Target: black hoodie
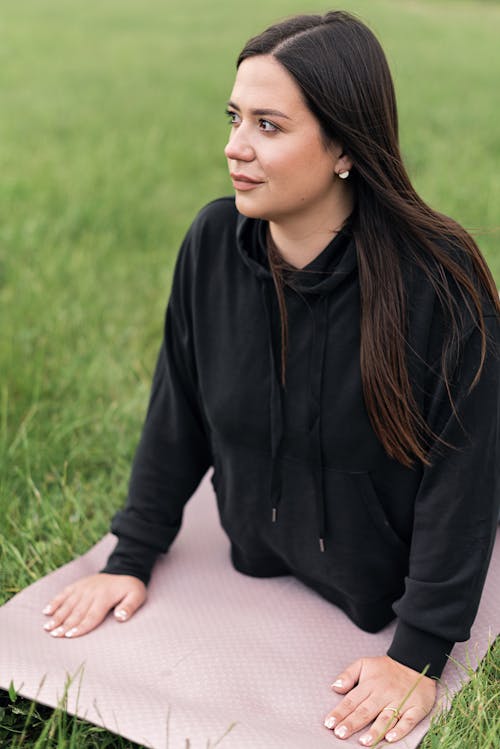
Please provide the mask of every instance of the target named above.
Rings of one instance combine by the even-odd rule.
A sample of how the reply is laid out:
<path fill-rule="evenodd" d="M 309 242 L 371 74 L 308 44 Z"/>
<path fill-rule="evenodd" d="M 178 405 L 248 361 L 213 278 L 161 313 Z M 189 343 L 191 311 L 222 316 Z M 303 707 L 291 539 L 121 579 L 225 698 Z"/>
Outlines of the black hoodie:
<path fill-rule="evenodd" d="M 480 334 L 457 290 L 462 332 L 451 390 L 464 431 L 452 411 L 439 367 L 444 331 L 443 314 L 431 283 L 403 246 L 401 256 L 408 314 L 406 352 L 411 384 L 418 407 L 432 429 L 459 449 L 436 454 L 432 467 L 406 467 L 388 456 L 372 427 L 364 401 L 360 365 L 360 293 L 356 247 L 348 224 L 306 268 L 287 273 L 285 289 L 289 333 L 285 389 L 281 384 L 281 336 L 278 303 L 265 248 L 266 222 L 239 215 L 233 198 L 222 198 L 202 208 L 184 239 L 176 263 L 148 411 L 132 469 L 127 505 L 114 515 L 110 529 L 119 539 L 102 572 L 135 575 L 147 584 L 157 554 L 167 551 L 180 529 L 184 507 L 211 465 L 221 524 L 231 541 L 231 561 L 239 572 L 260 577 L 292 574 L 343 610 L 362 629 L 375 633 L 398 615 L 397 628 L 388 655 L 418 671 L 430 664 L 428 675 L 439 676 L 455 641 L 468 639 L 477 610 L 493 544 L 500 495 L 499 424 L 500 394 L 499 319 L 491 302 L 485 299 L 485 322 L 491 339 L 479 385 L 466 394 L 480 362 Z"/>

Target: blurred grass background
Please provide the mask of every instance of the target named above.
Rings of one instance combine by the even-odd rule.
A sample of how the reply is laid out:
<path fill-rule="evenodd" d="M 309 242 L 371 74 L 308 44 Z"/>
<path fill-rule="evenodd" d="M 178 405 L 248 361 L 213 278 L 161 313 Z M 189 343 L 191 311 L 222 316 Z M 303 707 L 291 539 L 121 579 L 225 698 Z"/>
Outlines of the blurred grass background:
<path fill-rule="evenodd" d="M 322 12 L 334 6 L 309 0 L 254 0 L 250 3 L 197 0 L 70 0 L 3 0 L 0 33 L 0 292 L 0 604 L 44 574 L 84 552 L 108 530 L 111 515 L 124 501 L 129 470 L 145 409 L 174 263 L 181 239 L 197 210 L 207 201 L 232 191 L 222 150 L 228 134 L 224 108 L 233 83 L 236 57 L 246 39 L 276 20 L 296 12 Z M 495 2 L 344 0 L 340 7 L 357 13 L 376 32 L 387 53 L 397 88 L 402 149 L 415 186 L 433 207 L 456 218 L 474 234 L 500 287 L 500 181 L 499 4 Z"/>

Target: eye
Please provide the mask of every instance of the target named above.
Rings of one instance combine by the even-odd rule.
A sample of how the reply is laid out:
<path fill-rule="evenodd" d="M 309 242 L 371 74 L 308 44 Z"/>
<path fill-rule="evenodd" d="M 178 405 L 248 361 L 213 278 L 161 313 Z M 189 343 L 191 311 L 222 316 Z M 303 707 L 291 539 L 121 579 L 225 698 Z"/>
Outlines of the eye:
<path fill-rule="evenodd" d="M 239 118 L 238 114 L 232 110 L 226 109 L 225 112 L 228 118 L 229 124 L 233 125 L 238 124 Z"/>
<path fill-rule="evenodd" d="M 259 124 L 261 125 L 261 129 L 265 132 L 276 132 L 280 129 L 278 127 L 269 121 L 264 119 L 260 119 Z"/>

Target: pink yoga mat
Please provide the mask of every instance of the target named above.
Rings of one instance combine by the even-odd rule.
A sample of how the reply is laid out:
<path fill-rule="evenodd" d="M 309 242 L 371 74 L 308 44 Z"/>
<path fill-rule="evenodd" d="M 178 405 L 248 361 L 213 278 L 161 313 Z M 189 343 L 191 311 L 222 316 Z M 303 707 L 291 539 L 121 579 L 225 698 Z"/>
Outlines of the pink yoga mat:
<path fill-rule="evenodd" d="M 209 471 L 185 508 L 183 526 L 168 554 L 155 565 L 146 605 L 127 623 L 116 622 L 111 615 L 93 632 L 76 640 L 54 639 L 42 630 L 44 605 L 67 583 L 99 570 L 114 545 L 115 537 L 109 533 L 85 554 L 24 589 L 0 609 L 0 687 L 7 688 L 12 679 L 20 694 L 54 707 L 62 697 L 67 676 L 75 677 L 67 692 L 67 711 L 153 749 L 207 749 L 216 745 L 222 749 L 331 749 L 335 747 L 359 747 L 359 734 L 344 742 L 323 726 L 324 717 L 341 698 L 328 687 L 342 668 L 358 657 L 383 654 L 391 640 L 394 624 L 375 635 L 362 632 L 338 609 L 291 576 L 263 579 L 246 576 L 233 569 L 229 557 L 229 542 L 220 525 Z M 498 631 L 500 606 L 500 546 L 498 538 L 479 612 L 469 642 L 456 645 L 452 658 L 475 667 Z M 438 706 L 460 686 L 465 672 L 450 661 L 443 674 Z M 428 727 L 428 719 L 397 745 L 406 749 L 416 747 Z"/>

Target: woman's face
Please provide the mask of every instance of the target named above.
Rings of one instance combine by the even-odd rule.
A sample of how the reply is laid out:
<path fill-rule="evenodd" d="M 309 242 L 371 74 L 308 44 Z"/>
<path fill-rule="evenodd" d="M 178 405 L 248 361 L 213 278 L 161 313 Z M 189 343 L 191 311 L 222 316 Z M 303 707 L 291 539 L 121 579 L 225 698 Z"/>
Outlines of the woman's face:
<path fill-rule="evenodd" d="M 345 156 L 340 159 L 341 149 L 332 144 L 329 148 L 325 146 L 318 121 L 304 103 L 300 89 L 286 69 L 271 55 L 247 58 L 239 66 L 228 106 L 231 130 L 225 153 L 236 194 L 236 205 L 239 212 L 245 215 L 278 223 L 302 217 L 306 220 L 329 211 L 338 199 L 342 185 L 335 172 L 348 167 L 344 165 Z"/>

